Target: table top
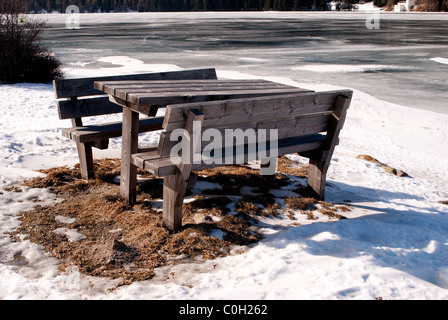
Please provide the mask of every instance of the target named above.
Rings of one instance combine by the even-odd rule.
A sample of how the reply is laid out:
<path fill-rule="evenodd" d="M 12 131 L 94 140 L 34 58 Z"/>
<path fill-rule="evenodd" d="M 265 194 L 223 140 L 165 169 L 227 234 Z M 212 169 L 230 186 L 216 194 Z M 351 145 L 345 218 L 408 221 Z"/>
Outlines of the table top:
<path fill-rule="evenodd" d="M 287 94 L 306 92 L 312 92 L 312 90 L 305 89 L 268 81 L 264 80 L 178 80 L 160 81 L 156 80 L 142 81 L 131 81 L 114 81 L 94 82 L 95 89 L 105 92 L 110 95 L 110 100 L 116 103 L 147 115 L 152 115 L 156 111 L 158 107 L 170 104 L 175 104 L 221 100 L 244 98 L 261 96 Z"/>

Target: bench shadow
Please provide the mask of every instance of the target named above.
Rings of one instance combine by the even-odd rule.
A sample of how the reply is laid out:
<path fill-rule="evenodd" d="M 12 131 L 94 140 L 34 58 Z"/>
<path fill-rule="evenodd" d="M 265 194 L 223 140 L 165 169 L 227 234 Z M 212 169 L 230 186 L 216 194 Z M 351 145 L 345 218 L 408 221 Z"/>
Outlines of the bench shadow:
<path fill-rule="evenodd" d="M 341 201 L 346 200 L 352 202 L 360 203 L 365 202 L 377 202 L 375 201 L 389 202 L 398 199 L 410 199 L 422 201 L 424 197 L 411 194 L 405 192 L 397 191 L 393 191 L 382 189 L 375 189 L 367 187 L 354 185 L 350 185 L 345 183 L 335 181 L 331 181 L 326 183 L 326 201 Z"/>
<path fill-rule="evenodd" d="M 280 249 L 295 243 L 300 245 L 297 254 L 302 250 L 311 255 L 334 257 L 344 259 L 367 257 L 372 265 L 382 268 L 393 268 L 448 290 L 447 262 L 448 248 L 448 210 L 440 209 L 435 202 L 434 206 L 424 205 L 420 207 L 398 201 L 402 199 L 422 200 L 422 197 L 402 192 L 396 192 L 385 190 L 376 190 L 365 187 L 351 186 L 343 183 L 331 181 L 328 189 L 329 201 L 338 201 L 349 200 L 353 202 L 353 206 L 359 210 L 367 210 L 369 214 L 352 218 L 347 214 L 347 219 L 340 220 L 334 223 L 318 222 L 291 228 L 269 238 L 263 244 Z M 372 202 L 382 202 L 386 208 L 371 206 Z"/>

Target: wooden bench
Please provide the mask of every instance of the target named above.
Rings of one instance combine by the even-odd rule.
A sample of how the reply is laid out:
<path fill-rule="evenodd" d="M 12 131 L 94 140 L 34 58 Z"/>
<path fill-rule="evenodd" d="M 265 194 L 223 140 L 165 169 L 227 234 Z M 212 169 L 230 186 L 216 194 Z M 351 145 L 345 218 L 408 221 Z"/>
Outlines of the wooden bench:
<path fill-rule="evenodd" d="M 297 153 L 310 159 L 308 178 L 308 184 L 318 197 L 324 199 L 326 174 L 335 147 L 338 143 L 338 136 L 343 125 L 352 95 L 352 90 L 303 93 L 284 95 L 173 105 L 168 105 L 163 122 L 163 128 L 158 147 L 141 153 L 136 153 L 131 156 L 132 164 L 164 178 L 163 193 L 163 219 L 165 226 L 172 230 L 179 230 L 182 222 L 182 206 L 186 190 L 192 171 L 229 164 L 237 164 L 233 162 L 219 164 L 215 163 L 207 164 L 203 161 L 195 163 L 191 152 L 182 160 L 182 155 L 174 153 L 171 157 L 172 148 L 180 145 L 177 139 L 169 139 L 178 128 L 190 133 L 200 128 L 201 136 L 208 129 L 217 129 L 225 139 L 225 129 L 253 129 L 257 134 L 263 129 L 277 129 L 277 154 L 266 154 L 262 160 L 256 151 L 255 158 L 262 161 L 262 167 L 268 165 L 270 161 L 276 161 L 276 156 Z M 235 160 L 237 147 L 244 147 L 243 159 L 238 162 L 254 159 L 254 153 L 247 141 L 240 141 L 232 150 L 231 156 Z M 192 151 L 195 143 L 201 153 L 212 142 L 190 139 L 188 143 Z M 213 150 L 224 157 L 226 153 L 225 141 L 221 141 L 222 148 Z M 274 144 L 269 144 L 268 149 L 273 150 Z"/>
<path fill-rule="evenodd" d="M 79 156 L 81 174 L 84 179 L 88 179 L 94 176 L 92 147 L 100 149 L 108 149 L 109 138 L 121 137 L 122 133 L 122 121 L 84 125 L 81 118 L 119 113 L 122 113 L 123 108 L 115 103 L 109 101 L 109 97 L 105 96 L 104 92 L 94 89 L 94 81 L 113 81 L 128 80 L 132 81 L 145 80 L 181 80 L 204 79 L 217 79 L 215 69 L 206 69 L 191 70 L 157 73 L 135 74 L 119 76 L 56 80 L 53 83 L 56 99 L 62 99 L 57 102 L 60 119 L 71 119 L 73 128 L 67 128 L 62 131 L 63 136 L 76 142 Z M 139 133 L 148 132 L 162 129 L 163 117 L 154 117 L 156 114 L 149 114 L 150 117 L 139 120 Z M 153 108 L 154 112 L 158 110 Z"/>

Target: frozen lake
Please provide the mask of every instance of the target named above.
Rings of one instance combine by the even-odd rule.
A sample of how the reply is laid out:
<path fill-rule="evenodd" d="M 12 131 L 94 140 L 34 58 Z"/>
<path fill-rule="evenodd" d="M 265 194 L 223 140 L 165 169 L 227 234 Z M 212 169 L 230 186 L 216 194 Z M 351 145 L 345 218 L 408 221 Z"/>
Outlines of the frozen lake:
<path fill-rule="evenodd" d="M 66 68 L 87 69 L 117 67 L 106 60 L 97 60 L 104 57 L 125 56 L 142 61 L 146 64 L 188 68 L 214 67 L 221 71 L 248 74 L 254 76 L 287 78 L 302 83 L 322 83 L 361 90 L 381 99 L 406 106 L 448 113 L 448 14 L 406 14 L 380 13 L 374 17 L 379 24 L 379 29 L 366 28 L 366 19 L 372 18 L 371 13 L 304 12 L 249 12 L 219 13 L 208 12 L 204 13 L 164 13 L 80 14 L 80 30 L 71 30 L 66 28 L 67 15 L 44 15 L 50 27 L 45 34 L 45 42 L 62 60 Z"/>

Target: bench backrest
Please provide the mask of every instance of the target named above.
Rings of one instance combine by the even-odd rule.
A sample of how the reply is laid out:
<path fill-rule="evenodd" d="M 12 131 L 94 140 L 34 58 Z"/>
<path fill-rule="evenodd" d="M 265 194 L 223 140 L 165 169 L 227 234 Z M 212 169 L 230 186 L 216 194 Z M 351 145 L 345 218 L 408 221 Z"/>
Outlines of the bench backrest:
<path fill-rule="evenodd" d="M 170 137 L 175 129 L 185 128 L 189 110 L 199 110 L 203 115 L 201 129 L 202 133 L 206 130 L 211 128 L 219 130 L 224 138 L 226 129 L 254 129 L 256 133 L 261 129 L 278 129 L 278 141 L 292 138 L 327 132 L 336 129 L 336 124 L 345 113 L 352 95 L 352 91 L 348 90 L 302 93 L 277 96 L 269 96 L 246 99 L 225 100 L 209 102 L 167 106 L 163 126 L 164 130 L 161 134 L 158 150 L 159 156 L 169 156 L 173 146 L 177 145 L 179 140 L 171 141 Z M 206 141 L 202 143 L 202 148 L 211 142 Z M 221 145 L 225 145 L 223 140 Z"/>
<path fill-rule="evenodd" d="M 58 109 L 60 119 L 69 119 L 117 113 L 122 112 L 122 107 L 109 101 L 108 97 L 104 97 L 105 93 L 94 88 L 94 81 L 110 81 L 133 80 L 179 80 L 202 79 L 217 79 L 215 68 L 203 69 L 179 71 L 155 73 L 135 74 L 120 76 L 96 77 L 89 78 L 71 79 L 56 80 L 53 82 L 56 98 L 65 100 L 58 101 Z"/>

